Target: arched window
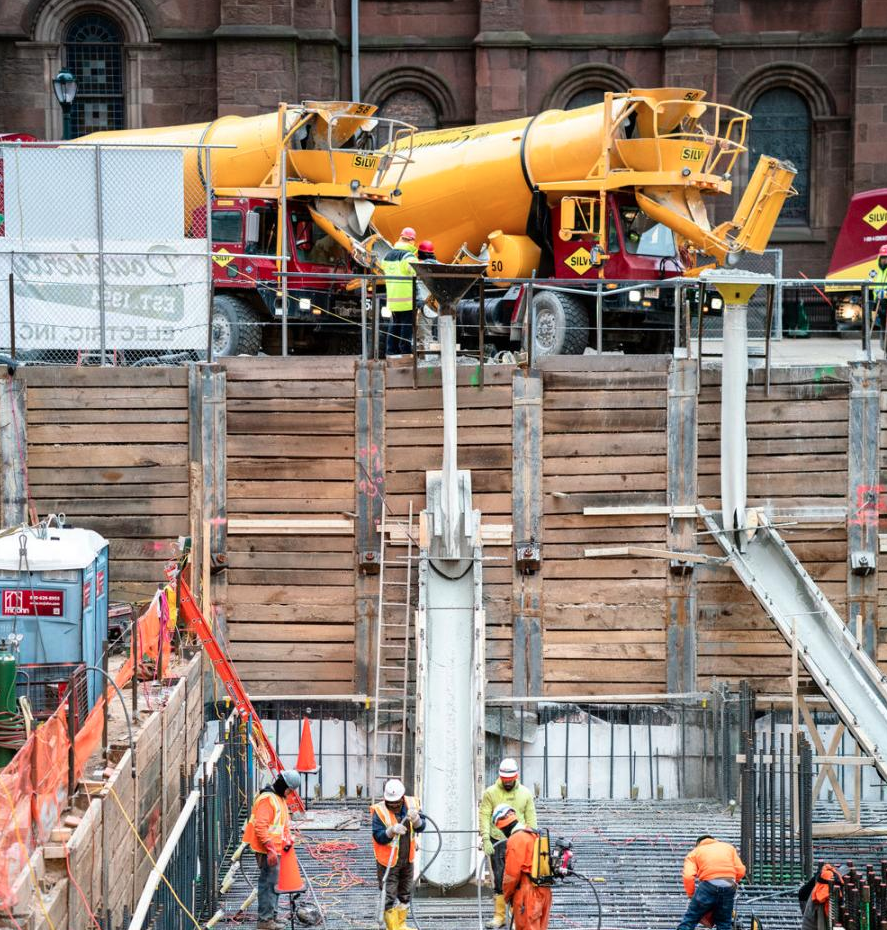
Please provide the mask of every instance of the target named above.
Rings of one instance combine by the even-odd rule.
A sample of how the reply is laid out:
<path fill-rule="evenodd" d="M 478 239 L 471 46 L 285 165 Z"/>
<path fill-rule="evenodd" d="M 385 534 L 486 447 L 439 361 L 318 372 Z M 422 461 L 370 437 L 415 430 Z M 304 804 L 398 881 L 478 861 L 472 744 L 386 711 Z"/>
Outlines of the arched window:
<path fill-rule="evenodd" d="M 408 88 L 395 91 L 386 98 L 380 108 L 378 115 L 394 119 L 398 119 L 415 126 L 420 131 L 434 130 L 440 127 L 440 115 L 433 101 L 420 91 Z"/>
<path fill-rule="evenodd" d="M 810 180 L 811 118 L 809 107 L 804 97 L 796 91 L 783 87 L 767 90 L 756 98 L 751 108 L 752 119 L 749 134 L 749 170 L 753 171 L 760 155 L 765 154 L 787 160 L 793 163 L 798 171 L 793 183 L 799 195 L 786 200 L 778 221 L 779 225 L 808 225 L 810 221 Z"/>
<path fill-rule="evenodd" d="M 125 114 L 123 62 L 123 35 L 117 24 L 107 16 L 91 12 L 76 17 L 67 26 L 64 39 L 66 67 L 73 73 L 77 82 L 77 95 L 71 112 L 73 137 L 91 132 L 125 128 Z"/>
<path fill-rule="evenodd" d="M 576 109 L 596 104 L 603 103 L 604 99 L 605 90 L 600 88 L 586 88 L 572 95 L 564 106 L 566 110 Z"/>

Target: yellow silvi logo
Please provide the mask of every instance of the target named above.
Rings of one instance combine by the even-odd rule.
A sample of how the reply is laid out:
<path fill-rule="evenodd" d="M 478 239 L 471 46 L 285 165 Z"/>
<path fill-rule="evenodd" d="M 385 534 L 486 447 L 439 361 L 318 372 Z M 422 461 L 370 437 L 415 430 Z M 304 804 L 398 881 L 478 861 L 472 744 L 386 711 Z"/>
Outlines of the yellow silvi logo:
<path fill-rule="evenodd" d="M 866 222 L 876 230 L 880 230 L 887 222 L 887 209 L 878 205 L 862 218 Z"/>
<path fill-rule="evenodd" d="M 592 266 L 592 255 L 585 247 L 581 247 L 565 259 L 564 262 L 571 270 L 580 275 L 585 274 Z"/>
<path fill-rule="evenodd" d="M 221 248 L 213 255 L 213 262 L 223 267 L 230 263 L 234 257 L 225 248 Z"/>

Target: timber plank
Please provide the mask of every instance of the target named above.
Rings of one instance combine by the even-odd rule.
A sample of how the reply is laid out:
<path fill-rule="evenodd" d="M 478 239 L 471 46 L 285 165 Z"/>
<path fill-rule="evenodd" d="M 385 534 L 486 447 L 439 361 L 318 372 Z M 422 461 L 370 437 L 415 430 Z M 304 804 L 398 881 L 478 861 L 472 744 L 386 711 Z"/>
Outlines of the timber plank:
<path fill-rule="evenodd" d="M 238 605 L 286 605 L 292 603 L 320 605 L 349 605 L 353 607 L 354 601 L 353 584 L 349 586 L 285 585 L 270 586 L 242 585 L 229 585 L 228 592 L 229 603 L 232 607 L 232 614 L 238 614 Z"/>
<path fill-rule="evenodd" d="M 59 445 L 28 446 L 28 467 L 45 468 L 61 468 L 71 461 L 75 461 L 78 467 L 101 467 L 107 469 L 133 467 L 187 465 L 187 443 L 173 444 L 154 444 L 132 443 L 127 445 L 87 444 L 73 448 Z"/>
<path fill-rule="evenodd" d="M 265 658 L 270 655 L 266 643 L 300 643 L 305 642 L 354 643 L 354 623 L 337 624 L 320 622 L 313 624 L 281 621 L 275 622 L 252 622 L 229 619 L 229 643 L 247 642 L 263 644 Z"/>
<path fill-rule="evenodd" d="M 82 487 L 106 483 L 110 486 L 115 485 L 146 484 L 154 485 L 172 482 L 182 482 L 187 488 L 187 462 L 180 465 L 136 467 L 34 467 L 29 459 L 29 476 L 32 486 L 48 486 Z M 79 493 L 73 490 L 68 493 Z"/>
<path fill-rule="evenodd" d="M 244 455 L 240 457 L 230 456 L 227 460 L 227 472 L 228 480 L 317 480 L 327 478 L 331 480 L 354 480 L 355 464 L 353 457 L 331 458 L 283 458 L 279 457 L 259 458 Z"/>
<path fill-rule="evenodd" d="M 276 552 L 254 551 L 243 552 L 239 551 L 229 551 L 229 583 L 237 583 L 232 581 L 231 571 L 243 569 L 259 569 L 263 570 L 286 569 L 313 570 L 317 569 L 352 570 L 354 565 L 354 556 L 351 550 L 338 552 L 296 552 L 292 551 Z"/>
<path fill-rule="evenodd" d="M 266 356 L 262 357 L 226 357 L 219 360 L 219 364 L 225 368 L 229 382 L 280 380 L 305 380 L 312 381 L 335 380 L 353 380 L 356 358 L 349 356 L 309 356 L 300 355 L 283 357 Z"/>
<path fill-rule="evenodd" d="M 411 411 L 442 411 L 442 393 L 440 388 L 420 388 L 405 390 L 391 390 L 390 385 L 386 395 L 386 418 L 394 414 L 405 414 Z M 481 391 L 475 388 L 463 387 L 457 388 L 457 406 L 460 417 L 463 411 L 476 408 L 486 409 L 499 408 L 512 409 L 512 393 L 510 384 L 506 386 L 487 386 Z"/>
<path fill-rule="evenodd" d="M 546 431 L 543 438 L 543 456 L 559 456 L 563 457 L 609 455 L 616 457 L 625 455 L 666 454 L 666 437 L 664 427 L 654 432 L 620 432 L 615 434 L 577 433 L 549 434 L 546 421 Z"/>
<path fill-rule="evenodd" d="M 241 585 L 245 586 L 288 585 L 304 586 L 320 585 L 353 589 L 354 580 L 352 572 L 337 570 L 322 570 L 318 569 L 300 570 L 295 569 L 277 570 L 267 568 L 255 569 L 236 569 L 230 568 L 228 572 L 229 596 L 231 592 L 231 586 Z"/>
<path fill-rule="evenodd" d="M 228 456 L 234 458 L 240 456 L 258 458 L 276 458 L 283 457 L 306 458 L 353 458 L 355 450 L 353 436 L 343 436 L 325 437 L 320 441 L 310 436 L 280 436 L 273 443 L 257 442 L 254 437 L 242 435 L 232 435 L 227 438 Z"/>
<path fill-rule="evenodd" d="M 329 643 L 321 642 L 300 642 L 288 644 L 277 640 L 272 654 L 275 662 L 296 661 L 303 663 L 317 662 L 326 663 L 353 662 L 355 655 L 354 641 Z M 269 657 L 269 651 L 266 642 L 238 642 L 230 642 L 229 650 L 231 657 L 235 662 L 265 662 Z"/>
<path fill-rule="evenodd" d="M 640 454 L 618 456 L 608 455 L 586 456 L 548 456 L 543 461 L 543 475 L 548 476 L 573 475 L 609 475 L 616 471 L 626 474 L 666 473 L 667 460 L 665 455 L 650 455 Z"/>
<path fill-rule="evenodd" d="M 143 390 L 148 387 L 155 388 L 173 387 L 186 388 L 188 377 L 187 368 L 183 366 L 126 368 L 118 367 L 25 366 L 19 372 L 29 387 L 50 387 L 58 389 L 65 389 L 79 387 L 89 388 L 120 387 L 139 388 Z"/>
<path fill-rule="evenodd" d="M 238 434 L 259 436 L 302 435 L 326 436 L 331 435 L 353 435 L 355 426 L 353 412 L 335 413 L 324 411 L 300 410 L 286 413 L 268 412 L 261 416 L 251 413 L 227 412 L 227 429 L 229 437 Z"/>
<path fill-rule="evenodd" d="M 343 381 L 337 380 L 327 382 L 319 381 L 268 380 L 262 381 L 244 381 L 227 378 L 226 393 L 228 399 L 253 401 L 259 403 L 266 401 L 278 404 L 282 401 L 309 401 L 315 398 L 330 399 L 354 399 L 354 380 Z"/>
<path fill-rule="evenodd" d="M 662 472 L 628 473 L 620 471 L 618 465 L 614 461 L 614 469 L 610 474 L 562 475 L 551 475 L 543 477 L 543 490 L 546 494 L 557 492 L 576 493 L 636 491 L 655 492 L 666 492 L 667 476 Z"/>
<path fill-rule="evenodd" d="M 665 643 L 645 643 L 641 642 L 621 643 L 617 642 L 603 643 L 551 643 L 546 640 L 543 645 L 543 658 L 549 660 L 575 660 L 592 661 L 601 659 L 618 660 L 645 660 L 662 661 L 667 657 Z"/>

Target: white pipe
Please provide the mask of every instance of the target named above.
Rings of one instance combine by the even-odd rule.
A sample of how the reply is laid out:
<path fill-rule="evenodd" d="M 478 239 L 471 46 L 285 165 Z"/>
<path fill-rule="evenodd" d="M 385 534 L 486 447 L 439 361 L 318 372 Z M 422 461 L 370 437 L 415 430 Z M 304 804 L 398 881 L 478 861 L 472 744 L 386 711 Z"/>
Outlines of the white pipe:
<path fill-rule="evenodd" d="M 141 930 L 154 894 L 161 882 L 163 873 L 175 849 L 200 796 L 200 792 L 195 790 L 190 793 L 174 826 L 152 870 L 147 879 L 138 903 L 127 930 Z"/>
<path fill-rule="evenodd" d="M 457 559 L 460 553 L 457 536 L 458 520 L 461 509 L 459 497 L 457 455 L 457 401 L 456 378 L 456 344 L 455 317 L 449 314 L 442 314 L 439 318 L 439 337 L 441 357 L 442 399 L 444 424 L 443 437 L 443 452 L 441 486 L 441 495 L 443 558 Z M 466 521 L 469 515 L 465 513 Z"/>
<path fill-rule="evenodd" d="M 747 330 L 747 304 L 727 303 L 723 318 L 723 339 L 721 417 L 721 494 L 724 530 L 729 531 L 746 529 L 747 451 L 746 402 L 748 363 Z M 746 539 L 746 533 L 736 533 L 732 539 L 744 552 Z"/>

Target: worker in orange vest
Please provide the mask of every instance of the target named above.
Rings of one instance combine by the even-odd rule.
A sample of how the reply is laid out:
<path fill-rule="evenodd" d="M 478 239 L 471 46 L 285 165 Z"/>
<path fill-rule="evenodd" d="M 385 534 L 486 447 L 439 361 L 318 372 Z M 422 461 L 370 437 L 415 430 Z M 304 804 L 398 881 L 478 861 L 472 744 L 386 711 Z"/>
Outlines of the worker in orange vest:
<path fill-rule="evenodd" d="M 407 926 L 406 922 L 413 882 L 413 867 L 416 846 L 415 835 L 424 831 L 426 823 L 418 798 L 407 796 L 404 784 L 397 778 L 386 781 L 382 801 L 369 808 L 372 814 L 372 842 L 377 865 L 377 874 L 380 891 L 384 887 L 385 901 L 383 914 L 386 930 L 416 930 Z"/>
<path fill-rule="evenodd" d="M 287 770 L 278 774 L 273 783 L 260 791 L 254 798 L 250 817 L 243 832 L 243 842 L 249 844 L 255 854 L 259 872 L 258 881 L 258 915 L 257 930 L 285 930 L 287 925 L 276 919 L 278 894 L 274 890 L 278 883 L 279 871 L 279 860 L 284 850 L 292 846 L 288 800 L 298 789 L 300 776 L 296 770 Z"/>
<path fill-rule="evenodd" d="M 492 823 L 506 838 L 504 875 L 502 882 L 502 890 L 506 903 L 511 907 L 514 930 L 547 930 L 552 898 L 551 888 L 537 884 L 531 878 L 535 846 L 539 835 L 536 831 L 520 823 L 513 808 L 501 803 L 493 812 Z"/>
<path fill-rule="evenodd" d="M 838 869 L 826 863 L 817 874 L 800 889 L 798 893 L 799 899 L 802 905 L 802 917 L 801 930 L 826 930 L 831 924 L 829 918 L 831 885 L 843 886 L 843 877 Z"/>
<path fill-rule="evenodd" d="M 685 857 L 683 869 L 683 881 L 686 893 L 692 899 L 677 930 L 694 930 L 704 916 L 710 914 L 716 930 L 728 930 L 732 927 L 733 907 L 737 884 L 746 875 L 746 869 L 736 850 L 731 844 L 717 840 L 709 835 L 703 835 L 698 838 L 694 849 Z"/>

